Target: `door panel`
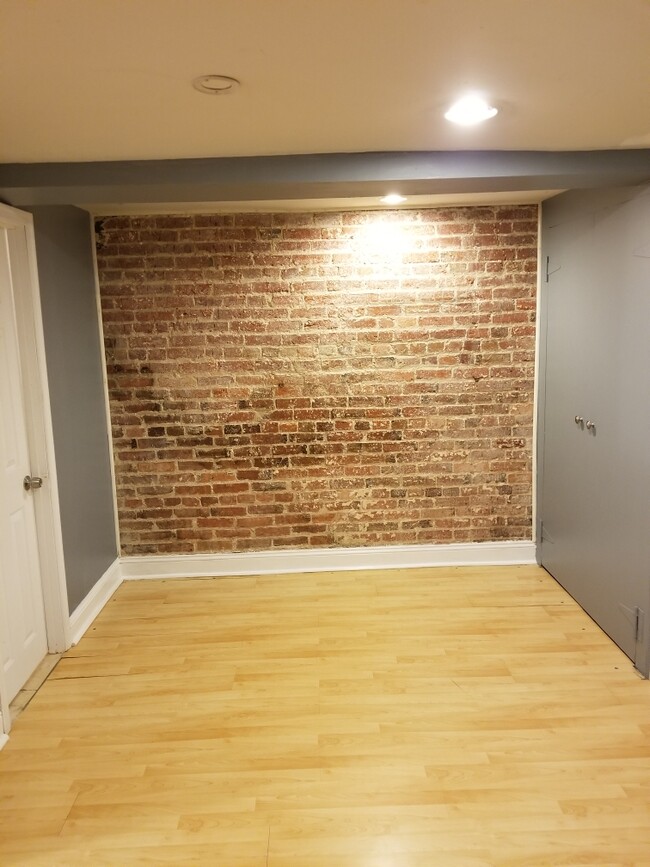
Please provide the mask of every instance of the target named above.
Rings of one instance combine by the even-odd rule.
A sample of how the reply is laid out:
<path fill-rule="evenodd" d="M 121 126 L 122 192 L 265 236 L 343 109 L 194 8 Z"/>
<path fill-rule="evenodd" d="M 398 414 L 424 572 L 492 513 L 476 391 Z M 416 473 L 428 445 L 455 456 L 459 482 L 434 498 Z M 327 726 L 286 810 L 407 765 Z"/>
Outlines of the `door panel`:
<path fill-rule="evenodd" d="M 547 230 L 548 250 L 552 251 L 549 263 L 549 281 L 544 287 L 547 297 L 547 314 L 546 413 L 544 427 L 544 467 L 542 513 L 542 563 L 565 587 L 570 576 L 574 595 L 589 581 L 589 570 L 583 554 L 589 532 L 589 519 L 586 513 L 583 480 L 587 477 L 584 429 L 584 422 L 576 424 L 575 415 L 584 419 L 585 407 L 586 369 L 582 361 L 587 351 L 587 336 L 585 330 L 575 325 L 582 322 L 588 299 L 587 291 L 588 281 L 580 278 L 590 267 L 590 239 L 593 221 L 589 215 Z"/>
<path fill-rule="evenodd" d="M 547 286 L 548 326 L 544 448 L 541 513 L 544 528 L 541 562 L 637 665 L 647 674 L 646 643 L 636 629 L 636 609 L 647 612 L 650 599 L 650 509 L 647 434 L 650 429 L 650 341 L 647 334 L 650 317 L 650 258 L 637 253 L 650 243 L 650 197 L 628 194 L 615 204 L 593 210 L 576 219 L 584 228 L 578 236 L 573 226 L 558 224 L 546 234 L 552 272 Z M 580 416 L 596 425 L 591 431 L 574 423 L 570 405 Z"/>
<path fill-rule="evenodd" d="M 34 494 L 23 489 L 23 478 L 30 473 L 30 467 L 12 289 L 7 243 L 7 230 L 0 230 L 0 529 L 0 653 L 7 701 L 11 701 L 47 652 L 46 632 L 33 500 Z"/>
<path fill-rule="evenodd" d="M 650 427 L 650 258 L 637 255 L 640 248 L 650 244 L 650 195 L 602 213 L 595 232 L 594 256 L 602 283 L 606 285 L 605 320 L 602 341 L 593 347 L 594 354 L 599 353 L 598 376 L 593 378 L 590 396 L 594 417 L 600 414 L 603 421 L 596 429 L 593 448 L 598 459 L 600 488 L 597 504 L 601 569 L 606 578 L 608 591 L 602 601 L 603 627 L 636 663 L 643 668 L 639 654 L 644 650 L 643 643 L 634 645 L 634 611 L 638 607 L 648 615 L 650 592 L 650 464 L 648 446 Z"/>

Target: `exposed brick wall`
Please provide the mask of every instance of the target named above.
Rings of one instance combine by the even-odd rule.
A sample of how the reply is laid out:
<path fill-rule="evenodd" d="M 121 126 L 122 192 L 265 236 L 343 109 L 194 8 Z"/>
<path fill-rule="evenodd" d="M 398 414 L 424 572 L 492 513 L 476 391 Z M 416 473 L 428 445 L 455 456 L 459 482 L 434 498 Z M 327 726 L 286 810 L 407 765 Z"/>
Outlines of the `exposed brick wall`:
<path fill-rule="evenodd" d="M 256 215 L 113 217 L 102 220 L 98 230 L 98 252 L 116 466 L 120 526 L 124 553 L 234 551 L 307 546 L 350 546 L 530 538 L 537 218 L 536 207 L 475 207 L 416 211 Z"/>

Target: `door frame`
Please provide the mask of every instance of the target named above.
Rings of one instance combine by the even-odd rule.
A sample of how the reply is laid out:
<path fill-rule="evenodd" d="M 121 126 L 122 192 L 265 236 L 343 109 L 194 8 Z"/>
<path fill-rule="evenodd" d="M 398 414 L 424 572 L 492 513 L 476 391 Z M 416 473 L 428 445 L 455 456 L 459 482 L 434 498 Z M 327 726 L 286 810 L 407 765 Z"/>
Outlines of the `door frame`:
<path fill-rule="evenodd" d="M 8 234 L 7 250 L 12 277 L 12 286 L 22 378 L 22 388 L 32 475 L 40 476 L 46 481 L 34 501 L 48 652 L 63 652 L 70 647 L 69 615 L 56 466 L 37 266 L 35 240 L 32 215 L 0 203 L 0 229 L 16 230 L 17 235 Z M 11 723 L 2 670 L 0 666 L 0 712 L 2 716 L 0 738 L 10 730 Z"/>

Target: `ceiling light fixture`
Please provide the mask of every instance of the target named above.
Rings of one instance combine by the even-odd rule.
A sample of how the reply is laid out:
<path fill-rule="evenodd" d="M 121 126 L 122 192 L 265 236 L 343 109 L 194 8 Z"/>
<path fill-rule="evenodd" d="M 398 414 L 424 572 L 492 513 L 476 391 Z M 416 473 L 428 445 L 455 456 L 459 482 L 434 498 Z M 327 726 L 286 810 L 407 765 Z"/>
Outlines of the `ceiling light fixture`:
<path fill-rule="evenodd" d="M 236 79 L 232 77 L 223 75 L 211 74 L 200 76 L 194 79 L 192 83 L 193 87 L 199 92 L 212 95 L 223 95 L 230 94 L 240 86 L 240 82 Z"/>
<path fill-rule="evenodd" d="M 397 205 L 402 203 L 406 201 L 406 197 L 401 195 L 397 193 L 391 193 L 381 198 L 380 201 L 385 204 L 390 205 Z"/>
<path fill-rule="evenodd" d="M 475 94 L 470 94 L 463 97 L 453 104 L 445 114 L 444 117 L 451 122 L 465 126 L 469 126 L 474 125 L 491 118 L 497 114 L 498 109 L 490 105 L 481 97 Z"/>

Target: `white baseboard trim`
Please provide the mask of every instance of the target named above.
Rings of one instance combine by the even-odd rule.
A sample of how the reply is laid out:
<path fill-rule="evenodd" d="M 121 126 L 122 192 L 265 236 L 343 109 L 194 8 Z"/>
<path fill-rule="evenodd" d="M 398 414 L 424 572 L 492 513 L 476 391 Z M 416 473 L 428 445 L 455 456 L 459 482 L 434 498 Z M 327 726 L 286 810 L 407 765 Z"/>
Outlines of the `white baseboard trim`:
<path fill-rule="evenodd" d="M 0 751 L 4 747 L 9 740 L 9 736 L 6 733 L 0 732 Z"/>
<path fill-rule="evenodd" d="M 123 580 L 237 576 L 307 572 L 446 566 L 501 565 L 535 564 L 535 544 L 531 541 L 505 541 L 498 542 L 388 546 L 361 548 L 326 548 L 219 554 L 201 554 L 138 556 L 121 558 Z"/>
<path fill-rule="evenodd" d="M 72 645 L 77 644 L 105 605 L 123 581 L 120 559 L 116 559 L 97 582 L 92 589 L 70 616 L 69 625 L 70 638 Z"/>

